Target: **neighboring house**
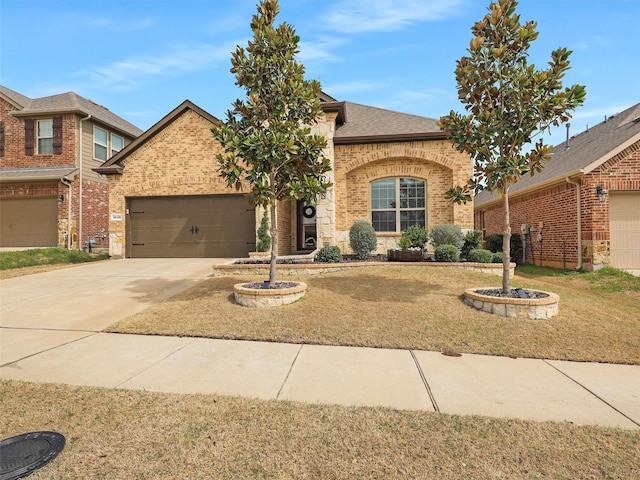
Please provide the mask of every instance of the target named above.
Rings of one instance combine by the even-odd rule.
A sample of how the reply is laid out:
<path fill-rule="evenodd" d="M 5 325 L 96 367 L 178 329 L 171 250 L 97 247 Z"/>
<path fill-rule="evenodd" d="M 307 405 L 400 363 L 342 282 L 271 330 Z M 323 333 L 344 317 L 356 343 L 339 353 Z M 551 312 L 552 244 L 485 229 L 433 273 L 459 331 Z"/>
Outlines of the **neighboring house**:
<path fill-rule="evenodd" d="M 378 231 L 378 252 L 385 252 L 388 247 L 396 245 L 402 230 L 413 223 L 430 227 L 443 223 L 455 223 L 465 230 L 473 227 L 473 209 L 471 205 L 454 205 L 444 197 L 444 191 L 456 184 L 465 182 L 471 173 L 472 165 L 470 158 L 456 151 L 434 120 L 346 102 L 338 102 L 325 94 L 321 97 L 324 115 L 313 131 L 325 136 L 329 142 L 324 154 L 334 166 L 329 176 L 334 185 L 312 206 L 296 200 L 279 202 L 277 212 L 279 235 L 278 253 L 282 255 L 309 252 L 325 245 L 338 245 L 344 253 L 349 251 L 349 229 L 356 220 L 368 220 Z M 255 250 L 256 234 L 262 215 L 248 204 L 244 195 L 228 187 L 219 174 L 215 155 L 223 150 L 210 131 L 211 126 L 219 120 L 187 100 L 180 105 L 123 150 L 95 170 L 110 177 L 110 252 L 112 256 L 139 257 L 246 257 L 248 252 Z"/>
<path fill-rule="evenodd" d="M 557 267 L 591 271 L 608 265 L 640 274 L 640 103 L 563 142 L 552 150 L 552 158 L 541 173 L 525 177 L 511 187 L 509 196 L 511 229 L 513 233 L 521 233 L 524 223 L 532 228 L 527 238 L 527 262 Z M 485 191 L 474 197 L 475 227 L 489 234 L 502 233 L 502 198 Z"/>
<path fill-rule="evenodd" d="M 40 98 L 32 99 L 0 85 L 0 247 L 65 247 L 71 249 L 80 249 L 89 246 L 106 249 L 108 232 L 108 181 L 92 170 L 121 150 L 143 131 L 103 107 L 72 92 Z"/>

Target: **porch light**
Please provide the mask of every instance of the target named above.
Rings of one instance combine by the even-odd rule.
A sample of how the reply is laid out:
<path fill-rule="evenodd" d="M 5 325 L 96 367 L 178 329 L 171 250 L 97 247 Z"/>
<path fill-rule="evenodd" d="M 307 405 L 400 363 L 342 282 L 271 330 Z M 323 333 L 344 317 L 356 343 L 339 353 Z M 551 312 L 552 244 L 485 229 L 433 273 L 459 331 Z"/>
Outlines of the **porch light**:
<path fill-rule="evenodd" d="M 596 187 L 596 193 L 601 203 L 605 203 L 606 201 L 607 192 L 602 188 L 603 187 L 599 185 L 597 186 Z"/>
<path fill-rule="evenodd" d="M 56 200 L 58 208 L 59 207 L 60 207 L 64 201 L 64 196 L 63 194 L 59 194 Z"/>

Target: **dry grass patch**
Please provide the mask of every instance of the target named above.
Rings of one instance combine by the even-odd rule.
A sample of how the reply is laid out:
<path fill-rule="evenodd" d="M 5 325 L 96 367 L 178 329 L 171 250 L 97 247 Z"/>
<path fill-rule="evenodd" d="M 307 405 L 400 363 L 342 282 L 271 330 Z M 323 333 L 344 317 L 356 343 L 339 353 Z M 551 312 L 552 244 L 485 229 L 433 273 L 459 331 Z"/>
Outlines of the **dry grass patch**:
<path fill-rule="evenodd" d="M 551 284 L 532 279 L 515 278 L 513 285 L 553 291 L 561 296 L 560 314 L 550 320 L 527 320 L 503 318 L 477 311 L 464 304 L 461 298 L 463 290 L 471 286 L 500 286 L 500 277 L 452 269 L 402 265 L 363 268 L 324 275 L 298 277 L 309 285 L 304 299 L 288 306 L 256 309 L 239 306 L 233 300 L 233 284 L 255 278 L 223 277 L 211 278 L 172 298 L 110 327 L 111 332 L 189 336 L 315 344 L 325 344 L 460 352 L 520 357 L 640 364 L 640 304 L 637 292 L 609 293 L 593 291 L 569 278 L 556 280 Z"/>
<path fill-rule="evenodd" d="M 544 423 L 446 415 L 385 409 L 303 405 L 289 402 L 255 400 L 205 395 L 183 395 L 0 381 L 0 400 L 3 407 L 3 420 L 0 424 L 0 439 L 31 431 L 52 430 L 64 434 L 68 442 L 62 453 L 51 463 L 33 474 L 30 479 L 74 479 L 131 478 L 200 479 L 223 478 L 282 479 L 315 478 L 348 479 L 373 478 L 399 479 L 416 478 L 556 478 L 561 479 L 590 478 L 635 479 L 640 477 L 640 434 L 636 432 L 549 422 Z"/>

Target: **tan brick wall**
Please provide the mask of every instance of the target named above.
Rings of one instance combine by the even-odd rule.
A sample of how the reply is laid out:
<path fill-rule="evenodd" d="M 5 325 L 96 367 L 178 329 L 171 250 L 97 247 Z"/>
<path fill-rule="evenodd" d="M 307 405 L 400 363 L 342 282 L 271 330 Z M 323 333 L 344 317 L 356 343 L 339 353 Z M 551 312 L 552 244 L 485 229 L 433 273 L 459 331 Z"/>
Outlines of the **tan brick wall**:
<path fill-rule="evenodd" d="M 345 252 L 349 251 L 348 244 L 348 230 L 356 220 L 365 220 L 371 223 L 370 198 L 370 185 L 373 181 L 388 177 L 409 177 L 425 180 L 427 188 L 427 229 L 442 223 L 454 223 L 465 229 L 473 229 L 473 204 L 455 205 L 444 197 L 444 192 L 456 184 L 464 184 L 471 175 L 471 161 L 469 157 L 456 151 L 450 142 L 442 140 L 429 141 L 347 145 L 336 145 L 335 150 L 335 184 L 337 245 Z M 378 253 L 386 253 L 386 249 L 396 245 L 401 233 L 393 234 L 378 234 Z"/>

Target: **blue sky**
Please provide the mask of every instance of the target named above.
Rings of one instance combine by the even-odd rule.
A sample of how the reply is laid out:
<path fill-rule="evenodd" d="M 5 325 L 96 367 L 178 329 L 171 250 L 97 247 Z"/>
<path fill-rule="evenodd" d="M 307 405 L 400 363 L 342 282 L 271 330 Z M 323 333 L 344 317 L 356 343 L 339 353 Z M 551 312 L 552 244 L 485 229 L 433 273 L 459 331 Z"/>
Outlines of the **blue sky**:
<path fill-rule="evenodd" d="M 231 51 L 251 38 L 249 23 L 258 0 L 0 0 L 0 84 L 33 98 L 71 91 L 101 104 L 142 129 L 147 129 L 187 98 L 221 120 L 235 98 L 243 98 L 243 92 L 234 85 L 234 78 L 229 72 Z M 324 91 L 335 98 L 434 118 L 463 107 L 458 102 L 454 75 L 455 61 L 467 53 L 472 25 L 486 14 L 489 0 L 280 0 L 281 11 L 276 23 L 292 23 L 301 39 L 299 58 L 307 69 L 307 78 L 319 79 Z M 637 36 L 640 16 L 640 0 L 521 0 L 517 9 L 522 21 L 537 21 L 539 36 L 530 49 L 531 62 L 540 68 L 546 65 L 552 50 L 562 46 L 572 50 L 571 69 L 565 78 L 565 85 L 577 83 L 586 85 L 587 102 L 575 112 L 571 129 L 573 135 L 640 101 L 640 66 Z M 546 139 L 552 146 L 564 140 L 566 132 L 563 127 Z"/>

